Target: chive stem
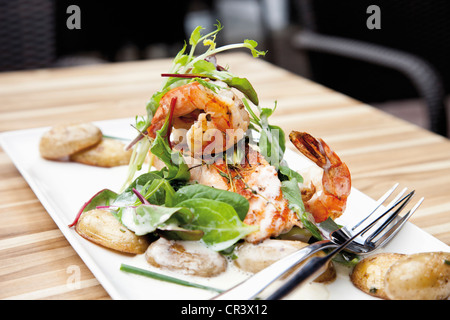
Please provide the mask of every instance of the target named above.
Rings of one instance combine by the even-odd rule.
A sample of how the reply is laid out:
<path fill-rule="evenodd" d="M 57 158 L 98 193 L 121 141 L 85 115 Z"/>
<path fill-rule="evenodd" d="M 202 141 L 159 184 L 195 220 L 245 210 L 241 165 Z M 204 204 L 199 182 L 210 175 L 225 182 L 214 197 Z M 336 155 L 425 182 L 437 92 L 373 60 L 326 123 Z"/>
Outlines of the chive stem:
<path fill-rule="evenodd" d="M 120 137 L 108 135 L 103 134 L 103 136 L 102 134 L 103 138 L 118 140 L 125 141 L 125 142 L 129 142 L 130 140 L 131 139 Z"/>
<path fill-rule="evenodd" d="M 223 290 L 206 286 L 200 284 L 194 283 L 176 278 L 161 274 L 157 273 L 147 270 L 128 265 L 124 264 L 121 264 L 120 270 L 123 271 L 152 278 L 158 280 L 169 282 L 180 285 L 202 289 L 206 290 L 213 291 L 220 293 L 224 291 Z"/>

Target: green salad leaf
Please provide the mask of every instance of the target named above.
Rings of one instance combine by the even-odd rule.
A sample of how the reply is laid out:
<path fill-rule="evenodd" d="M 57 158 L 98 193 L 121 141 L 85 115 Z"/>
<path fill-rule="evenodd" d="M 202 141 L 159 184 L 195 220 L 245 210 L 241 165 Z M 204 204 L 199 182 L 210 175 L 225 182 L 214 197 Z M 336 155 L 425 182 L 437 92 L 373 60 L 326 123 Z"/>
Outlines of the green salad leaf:
<path fill-rule="evenodd" d="M 302 200 L 301 193 L 299 188 L 297 178 L 291 178 L 290 180 L 286 180 L 281 182 L 281 188 L 284 198 L 288 200 L 290 209 L 296 212 L 302 223 L 304 228 L 308 229 L 315 239 L 323 240 L 319 230 L 315 224 L 312 216 L 306 211 Z"/>
<path fill-rule="evenodd" d="M 149 127 L 159 105 L 161 98 L 170 90 L 193 81 L 195 81 L 202 77 L 214 80 L 220 80 L 226 83 L 231 87 L 240 91 L 253 103 L 258 104 L 258 98 L 255 90 L 247 79 L 237 77 L 224 68 L 216 66 L 215 64 L 207 60 L 218 53 L 236 49 L 244 48 L 249 49 L 254 57 L 264 56 L 266 52 L 257 50 L 257 42 L 252 40 L 246 40 L 241 43 L 237 43 L 218 47 L 216 41 L 216 36 L 223 27 L 218 21 L 215 30 L 205 35 L 202 34 L 203 27 L 199 26 L 192 32 L 189 40 L 190 50 L 186 43 L 175 57 L 169 70 L 168 74 L 177 76 L 165 77 L 162 83 L 161 89 L 153 94 L 146 106 L 147 115 L 145 121 L 142 119 L 136 120 L 135 128 L 139 131 L 140 138 L 134 140 L 133 151 L 130 161 L 128 173 L 123 186 L 124 190 L 133 180 L 137 172 L 141 170 L 149 150 L 153 147 L 155 152 L 153 154 L 159 157 L 167 155 L 168 151 L 165 145 L 159 141 L 155 144 L 147 136 L 146 131 Z M 186 178 L 187 174 L 184 166 L 175 166 L 171 163 L 169 167 L 168 175 L 170 179 L 182 180 Z M 202 54 L 195 56 L 197 47 L 202 43 L 207 49 Z M 155 140 L 161 140 L 158 136 Z M 163 151 L 162 155 L 157 152 Z M 165 162 L 167 165 L 167 156 Z"/>
<path fill-rule="evenodd" d="M 280 165 L 278 169 L 279 170 L 278 174 L 279 173 L 280 180 L 284 181 L 285 180 L 289 180 L 294 178 L 296 179 L 298 183 L 303 183 L 303 178 L 299 173 L 294 170 L 283 164 L 281 165 Z"/>
<path fill-rule="evenodd" d="M 168 122 L 167 119 L 162 129 L 156 132 L 156 137 L 150 149 L 153 155 L 157 155 L 161 161 L 163 161 L 166 166 L 165 179 L 170 180 L 177 180 L 188 181 L 190 178 L 189 168 L 185 162 L 180 152 L 174 152 L 170 147 L 168 141 L 168 137 L 164 138 L 162 137 L 167 136 L 168 128 Z"/>
<path fill-rule="evenodd" d="M 82 212 L 84 212 L 89 211 L 101 206 L 109 206 L 113 203 L 114 203 L 118 195 L 114 191 L 107 189 L 103 189 L 92 197 L 86 204 L 83 208 Z"/>
<path fill-rule="evenodd" d="M 139 205 L 140 202 L 136 195 L 132 190 L 135 189 L 146 197 L 150 203 L 157 204 L 164 204 L 166 197 L 165 190 L 162 188 L 158 188 L 154 185 L 163 178 L 163 172 L 159 171 L 152 171 L 147 173 L 146 173 L 139 176 L 130 184 L 128 188 L 119 195 L 114 202 L 114 205 L 119 206 Z M 171 193 L 171 189 L 167 192 Z"/>
<path fill-rule="evenodd" d="M 226 203 L 232 206 L 236 212 L 239 218 L 243 221 L 249 209 L 249 204 L 248 200 L 244 197 L 237 193 L 219 189 L 213 188 L 204 185 L 198 184 L 190 185 L 180 188 L 175 195 L 174 206 L 186 200 L 193 199 L 205 199 L 216 200 L 221 202 Z"/>
<path fill-rule="evenodd" d="M 259 100 L 257 94 L 255 90 L 251 84 L 246 78 L 233 77 L 231 78 L 222 80 L 227 84 L 227 85 L 240 91 L 255 105 L 259 105 Z"/>
<path fill-rule="evenodd" d="M 273 166 L 278 169 L 283 160 L 286 147 L 286 140 L 284 131 L 278 126 L 270 125 L 268 119 L 273 113 L 277 106 L 276 102 L 273 109 L 267 108 L 262 108 L 256 105 L 259 111 L 259 117 L 253 110 L 246 99 L 244 97 L 243 102 L 250 115 L 250 121 L 254 128 L 260 135 L 258 145 L 261 153 L 268 162 Z"/>
<path fill-rule="evenodd" d="M 224 202 L 210 199 L 200 198 L 196 198 L 183 201 L 177 206 L 189 208 L 193 214 L 193 219 L 184 221 L 183 225 L 185 228 L 202 230 L 204 233 L 202 240 L 207 246 L 216 251 L 221 251 L 226 249 L 250 233 L 258 230 L 258 226 L 252 226 L 244 224 L 239 218 L 234 208 L 230 205 Z"/>
<path fill-rule="evenodd" d="M 223 252 L 228 251 L 249 234 L 258 230 L 259 226 L 249 225 L 243 222 L 249 210 L 249 200 L 237 193 L 218 189 L 203 185 L 190 183 L 190 171 L 181 153 L 172 149 L 170 138 L 175 100 L 172 100 L 171 109 L 165 120 L 163 127 L 150 137 L 147 131 L 163 96 L 176 87 L 195 81 L 216 92 L 222 88 L 217 81 L 222 81 L 230 87 L 240 91 L 245 97 L 242 101 L 250 115 L 251 129 L 259 133 L 258 147 L 261 153 L 269 163 L 277 169 L 281 183 L 281 190 L 291 209 L 296 212 L 304 227 L 310 231 L 315 238 L 321 239 L 321 235 L 310 214 L 305 209 L 298 184 L 303 181 L 302 176 L 287 166 L 283 159 L 286 147 L 285 133 L 281 128 L 269 123 L 269 117 L 275 112 L 277 104 L 272 108 L 260 108 L 257 93 L 248 79 L 235 76 L 228 70 L 216 64 L 215 55 L 224 51 L 241 48 L 249 49 L 254 57 L 263 56 L 265 52 L 257 50 L 257 42 L 248 39 L 241 43 L 217 46 L 216 37 L 222 26 L 218 23 L 215 30 L 205 35 L 202 34 L 203 27 L 196 27 L 189 39 L 190 49 L 186 43 L 173 60 L 169 73 L 163 75 L 164 79 L 160 90 L 154 93 L 146 105 L 146 118 L 136 118 L 135 128 L 140 134 L 133 142 L 133 150 L 125 183 L 120 193 L 105 189 L 93 196 L 80 210 L 77 219 L 81 213 L 97 208 L 107 209 L 126 227 L 137 235 L 157 233 L 170 239 L 199 240 L 214 250 Z M 165 167 L 158 171 L 145 172 L 136 177 L 136 173 L 141 170 L 149 152 L 164 163 Z M 246 156 L 235 152 L 225 155 L 226 164 L 237 163 Z M 201 44 L 208 48 L 201 54 L 195 57 L 196 49 Z M 255 105 L 257 109 L 255 114 L 249 102 Z"/>
<path fill-rule="evenodd" d="M 168 222 L 173 215 L 175 213 L 183 209 L 177 207 L 173 208 L 169 207 L 153 205 L 141 205 L 137 207 L 124 207 L 117 211 L 116 215 L 123 225 L 139 236 L 148 234 L 154 232 L 159 228 L 163 228 Z"/>
<path fill-rule="evenodd" d="M 98 193 L 87 202 L 80 212 L 85 212 L 100 207 L 110 211 L 125 227 L 139 235 L 143 235 L 158 232 L 171 239 L 200 240 L 213 249 L 219 251 L 226 249 L 231 246 L 251 232 L 256 231 L 259 227 L 246 225 L 243 221 L 249 208 L 249 202 L 239 194 L 202 185 L 184 185 L 176 191 L 172 185 L 176 180 L 167 180 L 167 172 L 165 168 L 159 171 L 152 171 L 141 175 L 134 180 L 125 191 L 119 194 L 107 189 Z"/>

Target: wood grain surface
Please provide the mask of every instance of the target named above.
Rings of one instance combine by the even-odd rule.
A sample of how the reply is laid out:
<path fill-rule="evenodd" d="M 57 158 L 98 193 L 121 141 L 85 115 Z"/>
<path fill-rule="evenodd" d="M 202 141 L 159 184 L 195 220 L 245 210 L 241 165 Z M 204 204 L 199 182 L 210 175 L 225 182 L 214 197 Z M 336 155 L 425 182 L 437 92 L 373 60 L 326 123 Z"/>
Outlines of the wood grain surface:
<path fill-rule="evenodd" d="M 270 121 L 287 131 L 299 130 L 308 132 L 327 141 L 348 165 L 352 174 L 353 186 L 373 198 L 377 198 L 396 182 L 416 190 L 419 196 L 426 200 L 410 221 L 447 244 L 450 244 L 450 142 L 446 139 L 386 114 L 372 107 L 243 53 L 220 55 L 218 63 L 230 66 L 230 70 L 237 75 L 248 78 L 258 92 L 262 106 L 272 107 L 276 100 L 279 106 Z M 70 121 L 91 121 L 133 117 L 144 113 L 146 101 L 161 85 L 160 74 L 168 71 L 170 60 L 143 61 L 48 70 L 25 71 L 0 74 L 0 132 L 53 125 Z M 111 299 L 64 237 L 6 154 L 0 149 L 0 299 Z M 77 267 L 82 278 L 75 286 L 70 283 L 73 265 Z"/>

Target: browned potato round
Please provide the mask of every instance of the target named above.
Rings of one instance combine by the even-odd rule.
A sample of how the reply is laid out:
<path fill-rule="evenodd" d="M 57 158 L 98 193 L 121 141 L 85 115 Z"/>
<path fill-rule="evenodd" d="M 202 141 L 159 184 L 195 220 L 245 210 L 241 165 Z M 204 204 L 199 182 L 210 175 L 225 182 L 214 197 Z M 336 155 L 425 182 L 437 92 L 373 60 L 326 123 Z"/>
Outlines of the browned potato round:
<path fill-rule="evenodd" d="M 111 167 L 124 165 L 128 164 L 132 153 L 131 149 L 127 151 L 124 150 L 125 146 L 122 142 L 114 139 L 104 138 L 101 142 L 92 147 L 85 149 L 74 154 L 70 156 L 70 160 L 81 163 L 94 166 L 107 167 Z"/>
<path fill-rule="evenodd" d="M 102 246 L 125 253 L 138 254 L 143 254 L 149 245 L 149 242 L 145 236 L 138 236 L 136 235 L 125 227 L 108 211 L 99 209 L 95 209 L 84 213 L 80 216 L 75 229 L 78 234 L 87 239 Z"/>
<path fill-rule="evenodd" d="M 145 257 L 150 264 L 156 267 L 178 272 L 185 274 L 203 277 L 211 277 L 216 276 L 225 271 L 227 267 L 227 262 L 225 258 L 218 253 L 207 248 L 202 244 L 196 241 L 191 241 L 167 240 L 162 237 L 151 244 L 146 251 Z"/>
<path fill-rule="evenodd" d="M 391 266 L 391 265 L 403 257 L 405 255 L 394 253 L 379 253 L 361 260 L 354 268 L 350 276 L 351 281 L 357 288 L 370 295 L 384 299 L 388 299 L 385 289 L 384 279 L 387 271 Z"/>
<path fill-rule="evenodd" d="M 66 157 L 81 150 L 92 146 L 100 142 L 102 138 L 102 134 L 101 130 L 92 124 L 88 123 L 79 124 L 59 125 L 52 128 L 43 134 L 40 141 L 39 148 L 41 156 L 46 159 L 55 160 Z"/>
<path fill-rule="evenodd" d="M 235 250 L 237 257 L 234 261 L 235 265 L 244 271 L 252 273 L 256 273 L 267 267 L 273 263 L 290 254 L 308 245 L 308 244 L 300 241 L 286 240 L 278 240 L 268 239 L 258 244 L 254 244 L 246 242 L 238 245 Z M 331 262 L 326 271 L 315 280 L 317 282 L 332 282 L 336 277 L 336 271 L 333 264 Z M 324 252 L 319 252 L 312 256 L 324 256 Z"/>
<path fill-rule="evenodd" d="M 450 295 L 450 253 L 442 252 L 431 252 L 427 253 L 419 253 L 406 256 L 394 263 L 386 273 L 385 286 L 385 290 L 389 299 L 396 300 L 440 300 L 447 299 Z"/>

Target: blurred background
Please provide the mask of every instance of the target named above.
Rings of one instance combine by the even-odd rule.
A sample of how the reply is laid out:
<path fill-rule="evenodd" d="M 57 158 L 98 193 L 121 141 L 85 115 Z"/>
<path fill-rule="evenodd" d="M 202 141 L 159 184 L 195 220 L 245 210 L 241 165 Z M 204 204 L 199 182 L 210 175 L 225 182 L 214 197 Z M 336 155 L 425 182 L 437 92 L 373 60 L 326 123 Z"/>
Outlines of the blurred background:
<path fill-rule="evenodd" d="M 247 38 L 257 40 L 260 48 L 270 52 L 264 59 L 291 71 L 445 136 L 449 136 L 447 107 L 450 102 L 450 0 L 388 0 L 380 1 L 350 0 L 177 0 L 173 1 L 33 0 L 0 0 L 0 72 L 85 65 L 170 57 L 175 56 L 196 25 L 203 25 L 206 32 L 213 29 L 218 19 L 224 27 L 217 41 L 222 44 L 242 41 Z M 80 29 L 68 29 L 67 20 L 71 14 L 66 11 L 70 5 L 79 6 L 81 15 Z M 378 24 L 374 29 L 373 11 L 367 11 L 372 4 L 380 9 Z"/>

